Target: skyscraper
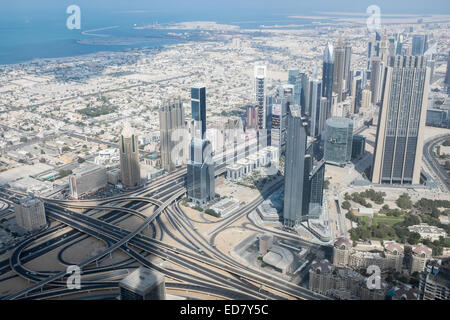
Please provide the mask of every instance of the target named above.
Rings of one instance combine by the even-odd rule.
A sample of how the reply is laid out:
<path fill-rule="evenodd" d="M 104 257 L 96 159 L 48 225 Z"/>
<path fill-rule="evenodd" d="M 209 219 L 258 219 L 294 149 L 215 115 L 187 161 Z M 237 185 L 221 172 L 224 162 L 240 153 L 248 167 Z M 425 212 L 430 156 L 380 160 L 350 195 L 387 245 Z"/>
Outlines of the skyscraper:
<path fill-rule="evenodd" d="M 288 84 L 295 85 L 295 84 L 297 80 L 298 75 L 299 77 L 299 70 L 294 69 L 290 69 L 288 72 Z"/>
<path fill-rule="evenodd" d="M 278 87 L 278 91 L 276 96 L 272 98 L 272 102 L 271 107 L 272 110 L 271 115 L 271 124 L 270 128 L 271 136 L 271 146 L 279 147 L 279 153 L 284 152 L 286 143 L 286 137 L 287 117 L 289 105 L 293 105 L 293 96 L 294 86 L 290 85 L 284 85 Z"/>
<path fill-rule="evenodd" d="M 258 127 L 258 107 L 253 105 L 250 105 L 246 106 L 246 130 L 253 129 L 257 129 Z"/>
<path fill-rule="evenodd" d="M 203 204 L 215 198 L 215 186 L 214 163 L 212 157 L 212 151 L 210 142 L 208 140 L 195 137 L 191 140 L 190 149 L 190 158 L 187 165 L 187 193 L 189 198 L 196 204 Z"/>
<path fill-rule="evenodd" d="M 342 95 L 344 88 L 344 78 L 345 56 L 345 49 L 344 42 L 340 36 L 334 50 L 334 63 L 333 80 L 333 84 L 332 89 L 337 95 L 338 103 L 342 101 Z"/>
<path fill-rule="evenodd" d="M 424 54 L 427 49 L 427 36 L 422 34 L 423 35 L 414 35 L 412 39 L 412 49 L 411 54 L 415 56 L 419 56 Z"/>
<path fill-rule="evenodd" d="M 352 149 L 353 129 L 353 120 L 347 118 L 341 117 L 333 117 L 326 120 L 326 131 L 324 157 L 325 161 L 332 164 L 339 165 L 344 165 L 351 160 Z"/>
<path fill-rule="evenodd" d="M 34 198 L 34 196 L 26 196 L 21 198 L 18 202 L 14 204 L 14 209 L 16 221 L 16 224 L 25 230 L 31 232 L 39 229 L 44 227 L 47 223 L 44 202 L 37 198 Z"/>
<path fill-rule="evenodd" d="M 328 43 L 324 51 L 323 58 L 322 82 L 322 97 L 327 98 L 328 104 L 326 116 L 327 118 L 331 116 L 331 106 L 333 87 L 334 62 L 334 49 L 332 44 Z"/>
<path fill-rule="evenodd" d="M 319 80 L 314 78 L 314 79 L 310 81 L 310 96 L 309 100 L 310 104 L 309 109 L 310 119 L 311 127 L 310 125 L 309 135 L 313 137 L 320 135 L 320 129 L 321 109 L 322 87 L 322 82 Z"/>
<path fill-rule="evenodd" d="M 309 106 L 309 82 L 308 75 L 304 73 L 300 73 L 301 83 L 302 88 L 301 92 L 300 103 L 301 111 L 301 115 L 304 116 L 307 114 Z"/>
<path fill-rule="evenodd" d="M 372 91 L 368 88 L 366 88 L 362 90 L 362 94 L 361 107 L 365 109 L 366 109 L 371 106 L 372 100 Z"/>
<path fill-rule="evenodd" d="M 387 64 L 390 53 L 389 46 L 390 48 L 389 40 L 388 40 L 386 35 L 385 34 L 380 42 L 379 56 L 382 63 L 384 68 Z"/>
<path fill-rule="evenodd" d="M 182 139 L 182 137 L 178 137 L 173 136 L 175 130 L 184 128 L 185 126 L 183 105 L 180 99 L 165 101 L 159 110 L 160 128 L 160 140 L 161 162 L 162 167 L 169 172 L 173 171 L 176 166 L 183 164 L 183 159 L 185 155 L 173 155 L 174 145 L 179 142 L 174 139 Z"/>
<path fill-rule="evenodd" d="M 191 88 L 191 103 L 192 119 L 195 121 L 201 121 L 201 138 L 205 137 L 206 129 L 206 89 L 204 85 L 199 85 Z"/>
<path fill-rule="evenodd" d="M 214 172 L 214 163 L 212 157 L 212 147 L 210 141 L 207 140 L 205 135 L 206 129 L 206 91 L 204 86 L 191 89 L 193 124 L 194 124 L 192 137 L 189 148 L 190 155 L 187 165 L 187 171 L 186 186 L 188 197 L 194 202 L 198 204 L 203 204 L 215 197 L 215 188 L 214 183 L 215 179 Z"/>
<path fill-rule="evenodd" d="M 308 218 L 319 218 L 322 212 L 323 200 L 323 190 L 325 178 L 325 162 L 322 160 L 313 168 L 309 176 L 308 187 L 310 191 L 308 214 Z"/>
<path fill-rule="evenodd" d="M 352 113 L 358 114 L 361 107 L 362 93 L 362 80 L 361 76 L 356 76 L 353 78 L 352 91 L 351 89 L 352 95 Z"/>
<path fill-rule="evenodd" d="M 374 160 L 372 168 L 372 183 L 403 184 L 418 184 L 420 180 L 420 171 L 423 143 L 423 133 L 426 115 L 426 106 L 428 98 L 429 70 L 426 66 L 426 59 L 422 56 L 397 56 L 389 58 L 389 65 L 386 69 L 386 75 L 384 85 L 384 95 L 378 123 Z"/>
<path fill-rule="evenodd" d="M 141 181 L 140 174 L 139 149 L 138 138 L 134 131 L 127 122 L 126 123 L 121 134 L 119 142 L 120 156 L 120 174 L 122 185 L 126 188 L 131 188 L 139 186 Z"/>
<path fill-rule="evenodd" d="M 293 99 L 293 103 L 297 105 L 301 105 L 302 82 L 302 76 L 301 76 L 299 71 L 297 70 L 289 70 L 288 75 L 288 82 L 289 84 L 294 86 Z"/>
<path fill-rule="evenodd" d="M 304 181 L 310 177 L 305 167 L 305 152 L 307 140 L 306 129 L 306 124 L 301 116 L 299 109 L 291 105 L 288 117 L 288 125 L 285 164 L 284 197 L 284 207 L 283 211 L 284 225 L 291 228 L 302 221 L 302 217 L 307 214 L 309 205 L 308 201 L 309 191 L 304 189 Z"/>
<path fill-rule="evenodd" d="M 344 46 L 344 73 L 343 78 L 345 82 L 345 86 L 344 91 L 348 93 L 350 92 L 351 88 L 352 81 L 351 76 L 352 78 L 351 69 L 351 64 L 352 48 L 348 42 L 346 42 Z"/>
<path fill-rule="evenodd" d="M 306 125 L 305 118 L 301 117 L 300 111 L 297 105 L 292 105 L 288 114 L 288 122 L 285 165 L 284 196 L 284 207 L 283 211 L 284 227 L 292 228 L 301 222 L 311 218 L 318 218 L 322 212 L 324 173 L 324 168 L 323 161 L 314 167 L 313 157 L 310 153 L 312 149 L 310 144 L 307 152 L 307 146 Z"/>
<path fill-rule="evenodd" d="M 266 129 L 266 119 L 267 115 L 266 98 L 266 66 L 255 66 L 254 71 L 254 93 L 256 104 L 258 107 L 258 125 L 259 129 Z"/>
<path fill-rule="evenodd" d="M 372 93 L 372 104 L 376 104 L 380 101 L 378 100 L 380 88 L 381 74 L 381 59 L 378 57 L 372 57 L 371 68 L 370 88 Z"/>

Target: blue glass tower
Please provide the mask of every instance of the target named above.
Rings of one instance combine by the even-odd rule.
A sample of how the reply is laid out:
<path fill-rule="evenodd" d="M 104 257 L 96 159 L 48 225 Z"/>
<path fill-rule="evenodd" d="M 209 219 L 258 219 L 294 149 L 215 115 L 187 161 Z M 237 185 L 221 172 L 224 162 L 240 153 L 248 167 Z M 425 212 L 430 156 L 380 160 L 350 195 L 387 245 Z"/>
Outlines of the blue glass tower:
<path fill-rule="evenodd" d="M 202 86 L 191 87 L 191 105 L 192 119 L 196 121 L 201 121 L 201 138 L 205 137 L 206 129 L 206 87 Z"/>

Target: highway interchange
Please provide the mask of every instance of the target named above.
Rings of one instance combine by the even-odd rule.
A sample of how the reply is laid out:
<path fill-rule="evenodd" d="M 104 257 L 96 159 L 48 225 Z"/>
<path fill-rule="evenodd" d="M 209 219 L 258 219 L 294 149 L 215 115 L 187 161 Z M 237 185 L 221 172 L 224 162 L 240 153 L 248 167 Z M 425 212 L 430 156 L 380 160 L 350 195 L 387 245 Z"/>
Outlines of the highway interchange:
<path fill-rule="evenodd" d="M 142 265 L 166 274 L 166 288 L 189 298 L 202 297 L 212 297 L 226 299 L 328 299 L 305 288 L 287 281 L 280 277 L 245 266 L 217 248 L 216 237 L 242 219 L 246 219 L 244 225 L 257 232 L 270 232 L 281 238 L 294 241 L 297 245 L 312 248 L 321 247 L 301 239 L 297 235 L 265 228 L 255 224 L 248 216 L 269 195 L 281 187 L 282 179 L 273 179 L 257 198 L 241 207 L 237 212 L 215 221 L 201 221 L 213 225 L 207 237 L 194 227 L 194 222 L 200 222 L 190 217 L 182 210 L 180 203 L 185 194 L 186 167 L 182 167 L 169 174 L 164 175 L 139 189 L 104 199 L 71 201 L 43 198 L 49 223 L 46 229 L 24 240 L 12 250 L 9 258 L 0 262 L 0 283 L 19 276 L 30 283 L 27 287 L 0 298 L 12 300 L 21 299 L 50 299 L 59 298 L 112 299 L 117 298 L 118 282 L 132 269 Z M 59 269 L 73 263 L 63 259 L 64 252 L 87 238 L 96 238 L 106 247 L 100 252 L 76 264 L 82 269 L 82 289 L 68 289 L 66 283 L 68 275 L 65 270 L 54 271 L 38 271 L 27 268 L 26 264 L 54 250 L 58 250 Z M 425 143 L 424 157 L 436 175 L 443 173 L 434 167 L 431 151 L 441 137 Z M 1 187 L 0 199 L 10 206 L 23 193 Z M 133 216 L 140 220 L 139 225 L 133 230 L 119 226 L 121 222 Z M 112 263 L 108 261 L 119 249 L 127 258 Z M 226 163 L 216 165 L 216 176 L 224 172 Z M 155 208 L 151 214 L 145 215 L 141 212 L 151 207 Z M 234 156 L 241 159 L 245 152 L 241 151 Z M 168 238 L 172 239 L 176 245 L 167 244 Z M 155 256 L 160 262 L 156 263 Z"/>
<path fill-rule="evenodd" d="M 66 201 L 51 199 L 44 199 L 48 219 L 56 221 L 56 226 L 50 228 L 21 242 L 12 252 L 8 261 L 0 261 L 0 275 L 12 271 L 17 275 L 28 280 L 32 284 L 26 288 L 2 298 L 7 299 L 47 299 L 72 295 L 75 291 L 67 289 L 66 284 L 67 275 L 65 271 L 53 272 L 37 272 L 24 267 L 25 263 L 59 247 L 62 251 L 71 241 L 92 237 L 101 240 L 107 247 L 102 252 L 77 264 L 82 270 L 82 288 L 77 293 L 109 290 L 117 290 L 118 280 L 107 280 L 117 276 L 118 271 L 143 265 L 166 274 L 167 279 L 167 288 L 181 289 L 187 292 L 195 292 L 226 299 L 327 299 L 304 288 L 274 276 L 252 269 L 237 262 L 216 248 L 214 241 L 216 235 L 253 210 L 263 201 L 266 196 L 281 186 L 279 179 L 259 197 L 228 217 L 219 220 L 210 241 L 198 232 L 188 217 L 181 208 L 179 203 L 185 192 L 184 186 L 185 168 L 181 168 L 171 174 L 161 177 L 143 188 L 127 194 L 99 200 Z M 117 226 L 118 222 L 131 215 L 143 220 L 137 229 L 131 232 Z M 101 262 L 109 257 L 116 250 L 120 250 L 130 257 L 114 265 L 98 266 Z M 8 203 L 21 195 L 16 191 L 2 189 L 0 195 Z M 156 265 L 147 258 L 152 255 L 175 265 L 178 268 Z M 150 205 L 156 206 L 154 212 L 148 217 L 141 214 L 139 210 Z M 168 245 L 161 239 L 166 236 L 176 239 L 177 247 Z M 222 174 L 225 164 L 216 166 L 216 174 Z M 142 230 L 152 229 L 152 237 L 143 235 Z M 43 244 L 35 245 L 44 237 L 52 239 Z M 58 256 L 61 263 L 66 264 L 60 251 Z M 112 294 L 108 293 L 96 297 L 110 298 Z M 105 275 L 95 278 L 101 280 L 91 281 L 93 275 Z M 87 210 L 82 214 L 72 209 L 82 209 Z M 165 216 L 168 223 L 162 223 L 161 215 Z M 94 218 L 99 212 L 103 214 L 99 217 Z M 299 240 L 294 234 L 291 238 Z"/>

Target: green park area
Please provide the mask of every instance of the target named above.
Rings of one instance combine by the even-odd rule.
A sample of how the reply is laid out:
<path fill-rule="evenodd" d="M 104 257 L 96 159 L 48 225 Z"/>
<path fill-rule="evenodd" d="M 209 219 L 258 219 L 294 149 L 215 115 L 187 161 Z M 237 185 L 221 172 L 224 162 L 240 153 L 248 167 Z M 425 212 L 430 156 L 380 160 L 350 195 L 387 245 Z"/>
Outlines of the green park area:
<path fill-rule="evenodd" d="M 422 198 L 414 204 L 405 192 L 397 199 L 396 203 L 398 207 L 393 209 L 386 205 L 381 208 L 379 212 L 374 214 L 373 218 L 365 216 L 357 216 L 350 211 L 347 203 L 342 203 L 342 208 L 348 210 L 346 217 L 358 225 L 350 230 L 350 236 L 353 241 L 366 240 L 394 240 L 401 243 L 413 245 L 421 242 L 432 248 L 434 255 L 441 255 L 444 247 L 450 247 L 450 238 L 442 238 L 433 242 L 427 239 L 422 239 L 419 233 L 409 231 L 408 227 L 420 223 L 424 223 L 444 229 L 450 235 L 450 226 L 446 224 L 442 224 L 439 219 L 439 215 L 449 215 L 450 201 L 442 200 L 434 200 Z"/>

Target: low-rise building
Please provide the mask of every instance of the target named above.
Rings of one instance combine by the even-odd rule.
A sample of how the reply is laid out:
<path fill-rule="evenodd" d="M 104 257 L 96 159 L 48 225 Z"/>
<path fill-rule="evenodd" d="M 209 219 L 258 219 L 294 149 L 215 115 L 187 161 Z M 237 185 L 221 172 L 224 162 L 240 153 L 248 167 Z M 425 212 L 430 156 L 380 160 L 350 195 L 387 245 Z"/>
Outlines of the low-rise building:
<path fill-rule="evenodd" d="M 293 265 L 294 259 L 292 252 L 285 248 L 273 244 L 266 254 L 262 257 L 263 262 L 271 266 L 278 271 L 284 274 L 292 272 Z"/>
<path fill-rule="evenodd" d="M 106 168 L 99 166 L 95 165 L 91 165 L 84 168 L 78 172 L 69 176 L 70 196 L 74 199 L 79 199 L 88 195 L 94 193 L 103 188 L 107 186 L 108 178 L 106 171 Z"/>
<path fill-rule="evenodd" d="M 119 282 L 120 294 L 120 300 L 165 300 L 166 295 L 165 288 L 165 276 L 161 273 L 144 267 L 140 267 Z"/>
<path fill-rule="evenodd" d="M 426 239 L 428 239 L 432 241 L 439 240 L 440 237 L 446 238 L 447 234 L 444 229 L 435 226 L 431 226 L 425 223 L 422 223 L 417 225 L 409 226 L 408 229 L 411 232 L 415 232 L 420 234 L 421 238 Z"/>
<path fill-rule="evenodd" d="M 224 198 L 215 204 L 211 206 L 211 209 L 215 211 L 216 213 L 220 214 L 221 217 L 225 217 L 234 212 L 239 208 L 239 202 L 237 199 L 231 198 Z"/>
<path fill-rule="evenodd" d="M 243 174 L 243 168 L 241 165 L 235 164 L 231 164 L 226 167 L 227 173 L 226 177 L 227 179 L 232 181 L 235 182 L 239 181 L 242 178 Z"/>
<path fill-rule="evenodd" d="M 315 292 L 338 299 L 353 300 L 384 300 L 386 296 L 388 285 L 383 281 L 380 282 L 380 289 L 370 289 L 367 284 L 367 278 L 357 272 L 347 268 L 339 268 L 332 265 L 329 261 L 325 259 L 320 261 L 313 261 L 313 262 L 309 271 L 309 289 Z"/>
<path fill-rule="evenodd" d="M 261 205 L 257 207 L 256 211 L 262 220 L 268 222 L 278 222 L 280 217 L 279 216 L 277 209 L 273 206 L 272 202 L 270 199 L 266 199 Z"/>

